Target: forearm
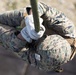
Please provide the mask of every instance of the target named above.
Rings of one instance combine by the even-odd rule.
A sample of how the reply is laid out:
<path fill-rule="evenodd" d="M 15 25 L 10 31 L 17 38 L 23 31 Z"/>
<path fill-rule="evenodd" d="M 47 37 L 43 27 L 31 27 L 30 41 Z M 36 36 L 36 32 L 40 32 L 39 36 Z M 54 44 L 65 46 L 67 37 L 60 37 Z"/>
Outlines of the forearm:
<path fill-rule="evenodd" d="M 22 20 L 23 20 L 24 16 L 24 10 L 25 12 L 24 8 L 19 10 L 15 9 L 17 10 L 7 11 L 5 12 L 0 14 L 0 23 L 3 24 L 11 26 L 19 26 L 20 25 Z"/>

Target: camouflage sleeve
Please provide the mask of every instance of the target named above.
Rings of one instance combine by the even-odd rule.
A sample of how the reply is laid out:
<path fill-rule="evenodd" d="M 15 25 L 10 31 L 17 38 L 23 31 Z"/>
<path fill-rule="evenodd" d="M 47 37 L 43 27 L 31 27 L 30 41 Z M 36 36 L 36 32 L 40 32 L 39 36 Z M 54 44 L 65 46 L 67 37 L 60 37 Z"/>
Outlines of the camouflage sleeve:
<path fill-rule="evenodd" d="M 22 20 L 24 17 L 25 8 L 21 8 L 23 9 L 18 10 L 6 11 L 8 12 L 2 13 L 0 15 L 0 23 L 3 24 L 15 27 L 20 25 Z"/>
<path fill-rule="evenodd" d="M 59 11 L 55 8 L 50 7 L 46 5 L 45 5 L 42 3 L 44 7 L 46 10 L 45 14 L 42 16 L 44 20 L 48 27 L 49 28 L 54 30 L 60 35 L 69 37 L 74 38 L 76 38 L 76 36 L 75 31 L 76 33 L 75 29 L 76 31 L 75 26 L 72 21 L 69 20 L 64 14 L 65 13 L 63 13 L 60 11 Z"/>

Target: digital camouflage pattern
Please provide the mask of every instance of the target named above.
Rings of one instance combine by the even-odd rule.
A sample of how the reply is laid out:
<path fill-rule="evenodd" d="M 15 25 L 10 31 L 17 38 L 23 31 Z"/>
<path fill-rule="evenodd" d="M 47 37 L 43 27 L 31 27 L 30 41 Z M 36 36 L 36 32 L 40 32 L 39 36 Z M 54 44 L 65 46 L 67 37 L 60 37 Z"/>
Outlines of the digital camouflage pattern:
<path fill-rule="evenodd" d="M 14 51 L 19 51 L 23 48 L 25 47 L 26 43 L 26 41 L 23 41 L 17 38 L 17 36 L 15 34 L 16 30 L 12 27 L 4 25 L 1 25 L 0 23 L 0 41 L 1 41 L 3 46 L 7 49 L 10 49 Z"/>
<path fill-rule="evenodd" d="M 49 7 L 46 5 L 42 3 L 43 7 L 47 10 L 46 13 L 41 16 L 42 17 L 44 21 L 43 23 L 47 29 L 45 30 L 50 29 L 54 29 L 58 34 L 62 35 L 60 36 L 59 35 L 51 35 L 46 38 L 46 39 L 42 41 L 40 45 L 39 44 L 37 51 L 38 49 L 37 53 L 33 53 L 30 55 L 32 63 L 38 67 L 38 68 L 48 71 L 56 69 L 59 65 L 60 66 L 70 60 L 71 52 L 71 48 L 69 44 L 65 39 L 61 37 L 62 36 L 66 36 L 72 37 L 74 38 L 76 37 L 75 32 L 75 28 L 72 22 L 70 21 L 69 20 L 65 15 L 54 8 L 50 7 Z M 1 14 L 0 15 L 0 23 L 2 24 L 6 24 L 4 25 L 0 25 L 0 40 L 5 48 L 13 50 L 13 51 L 20 50 L 24 47 L 25 47 L 26 42 L 22 41 L 19 39 L 18 39 L 14 33 L 17 30 L 13 28 L 14 27 L 19 26 L 24 17 L 23 14 L 24 11 L 16 10 L 14 11 L 9 12 Z M 28 51 L 24 52 L 19 52 L 19 54 L 21 57 L 22 58 L 26 61 L 28 61 Z M 49 31 L 47 34 L 47 36 L 49 32 L 50 33 Z M 12 26 L 12 27 L 8 27 L 11 26 Z"/>
<path fill-rule="evenodd" d="M 37 67 L 38 67 L 43 70 L 47 71 L 51 71 L 57 69 L 57 67 L 58 67 L 64 64 L 65 63 L 67 63 L 70 59 L 70 58 L 72 51 L 70 45 L 64 38 L 59 35 L 51 35 L 49 36 L 46 37 L 48 38 L 44 38 L 46 39 L 42 41 L 41 44 L 39 44 L 37 48 L 37 52 L 35 53 L 35 57 L 37 65 Z"/>
<path fill-rule="evenodd" d="M 75 38 L 76 36 L 75 32 L 76 32 L 75 26 L 74 25 L 62 12 L 57 10 L 56 8 L 50 7 L 43 3 L 39 3 L 41 7 L 41 9 L 39 6 L 39 10 L 41 10 L 38 12 L 42 14 L 41 18 L 42 17 L 44 21 L 43 24 L 45 25 L 46 29 L 50 29 L 51 30 L 52 29 L 56 32 L 58 32 L 56 33 L 62 36 L 67 36 L 73 38 Z M 19 10 L 15 9 L 17 10 L 8 11 L 4 13 L 0 14 L 0 23 L 3 24 L 15 27 L 20 26 L 21 22 L 24 18 L 25 14 L 26 16 L 26 12 L 25 8 L 23 8 Z M 46 30 L 47 34 L 51 33 L 52 32 L 47 32 Z"/>
<path fill-rule="evenodd" d="M 20 26 L 21 22 L 24 18 L 25 15 L 26 17 L 26 12 L 25 8 L 23 8 L 18 10 L 16 9 L 17 10 L 8 11 L 4 13 L 0 13 L 0 24 L 2 24 L 14 27 Z"/>
<path fill-rule="evenodd" d="M 22 28 L 22 26 L 24 22 L 23 23 L 24 18 L 27 14 L 26 15 L 26 10 L 27 9 L 23 8 L 18 10 L 16 9 L 17 10 L 7 11 L 3 13 L 0 13 L 0 42 L 2 42 L 3 46 L 8 49 L 9 48 L 14 51 L 18 51 L 23 48 L 25 47 L 26 42 L 22 41 L 19 39 L 17 37 L 14 33 L 18 31 L 16 30 L 20 31 Z M 21 27 L 20 28 L 20 26 L 21 26 Z"/>
<path fill-rule="evenodd" d="M 43 13 L 41 17 L 43 18 L 44 22 L 43 24 L 48 27 L 46 28 L 48 29 L 52 29 L 56 32 L 58 32 L 56 33 L 62 36 L 65 36 L 73 38 L 76 38 L 76 33 L 75 35 L 76 30 L 74 25 L 64 14 L 60 11 L 59 11 L 55 8 L 50 7 L 43 3 L 40 3 L 41 8 L 38 9 L 41 10 L 41 14 L 43 10 L 44 13 Z M 44 11 L 44 10 L 45 10 L 46 11 Z M 40 14 L 40 11 L 39 12 Z M 48 33 L 49 33 L 49 32 L 48 31 Z M 50 31 L 50 33 L 51 33 L 51 32 Z"/>
<path fill-rule="evenodd" d="M 69 60 L 70 62 L 71 53 L 72 55 L 72 50 L 70 45 L 64 38 L 59 35 L 54 34 L 54 35 L 47 36 L 46 38 L 40 41 L 35 52 L 30 51 L 30 52 L 29 54 L 29 50 L 28 50 L 24 52 L 20 52 L 19 54 L 28 64 L 30 60 L 31 65 L 32 65 L 41 70 L 49 71 L 53 71 L 54 70 L 55 72 L 56 69 L 60 69 L 60 66 L 68 62 Z M 28 58 L 29 55 L 29 60 Z"/>

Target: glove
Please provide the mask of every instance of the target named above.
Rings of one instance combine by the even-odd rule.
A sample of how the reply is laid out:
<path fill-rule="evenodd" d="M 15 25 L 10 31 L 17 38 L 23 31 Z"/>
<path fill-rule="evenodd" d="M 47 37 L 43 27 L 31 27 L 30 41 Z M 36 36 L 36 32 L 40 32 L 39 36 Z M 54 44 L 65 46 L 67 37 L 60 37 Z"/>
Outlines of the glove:
<path fill-rule="evenodd" d="M 45 31 L 45 28 L 42 24 L 43 21 L 40 17 L 39 21 L 40 19 L 40 31 L 38 32 L 35 31 L 34 23 L 33 19 L 33 15 L 28 15 L 25 19 L 26 27 L 25 27 L 21 30 L 21 34 L 24 38 L 26 41 L 31 43 L 33 38 L 33 40 L 37 40 L 42 37 Z"/>

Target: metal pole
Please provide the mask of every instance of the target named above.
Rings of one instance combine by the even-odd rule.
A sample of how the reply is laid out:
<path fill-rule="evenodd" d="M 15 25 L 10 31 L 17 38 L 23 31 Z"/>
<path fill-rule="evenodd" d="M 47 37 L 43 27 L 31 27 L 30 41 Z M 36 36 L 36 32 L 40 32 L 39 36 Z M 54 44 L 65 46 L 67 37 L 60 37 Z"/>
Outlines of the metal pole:
<path fill-rule="evenodd" d="M 39 17 L 38 10 L 37 6 L 38 6 L 37 4 L 37 0 L 30 0 L 30 1 L 32 8 L 33 16 L 35 29 L 36 32 L 39 32 L 40 28 Z"/>

